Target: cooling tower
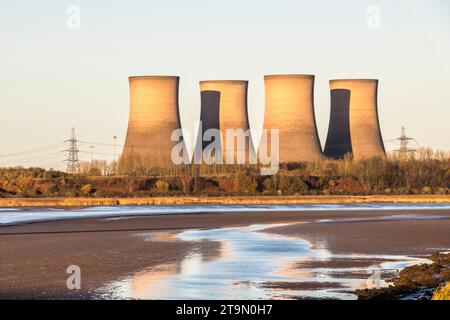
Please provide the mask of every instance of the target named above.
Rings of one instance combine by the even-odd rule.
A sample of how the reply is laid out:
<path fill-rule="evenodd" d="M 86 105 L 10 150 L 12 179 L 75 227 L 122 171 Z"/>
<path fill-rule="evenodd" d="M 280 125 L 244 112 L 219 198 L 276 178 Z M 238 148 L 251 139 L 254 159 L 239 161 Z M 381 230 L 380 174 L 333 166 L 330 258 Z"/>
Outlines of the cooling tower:
<path fill-rule="evenodd" d="M 200 81 L 200 89 L 202 92 L 207 91 L 215 91 L 220 93 L 219 114 L 219 128 L 222 135 L 222 142 L 221 140 L 223 158 L 225 163 L 226 155 L 228 151 L 232 155 L 236 164 L 238 151 L 243 153 L 245 156 L 245 163 L 248 163 L 250 152 L 253 152 L 253 147 L 251 137 L 246 138 L 245 146 L 241 146 L 238 150 L 238 143 L 236 138 L 234 141 L 234 148 L 226 143 L 226 133 L 228 129 L 235 130 L 241 129 L 246 133 L 249 129 L 249 123 L 247 109 L 247 101 L 248 81 L 235 81 L 231 80 L 227 81 L 222 81 Z"/>
<path fill-rule="evenodd" d="M 314 76 L 310 75 L 269 75 L 265 77 L 265 105 L 264 129 L 279 129 L 279 159 L 280 163 L 286 163 L 310 161 L 318 160 L 321 156 L 321 147 L 316 125 L 314 109 Z M 269 154 L 271 151 L 270 138 L 267 144 Z"/>
<path fill-rule="evenodd" d="M 355 160 L 377 156 L 385 156 L 385 150 L 379 124 L 377 100 L 378 88 L 378 80 L 362 79 L 355 79 L 353 80 L 334 80 L 330 81 L 330 87 L 335 96 L 332 93 L 331 122 L 338 121 L 343 115 L 334 114 L 334 112 L 339 113 L 348 108 L 348 120 L 352 153 Z M 345 131 L 348 129 L 334 129 L 332 134 L 341 135 L 340 137 L 330 138 L 330 145 L 326 149 L 334 157 L 342 157 L 343 147 L 337 152 L 336 143 L 346 142 Z M 331 127 L 337 128 L 340 124 L 329 123 Z M 344 96 L 349 94 L 349 98 Z"/>
<path fill-rule="evenodd" d="M 171 142 L 171 135 L 174 130 L 181 128 L 179 114 L 178 96 L 179 82 L 179 77 L 163 76 L 140 76 L 140 77 L 129 77 L 130 93 L 130 112 L 128 129 L 124 148 L 122 158 L 137 161 L 146 167 L 165 167 L 172 166 L 171 154 L 173 146 L 178 142 Z"/>

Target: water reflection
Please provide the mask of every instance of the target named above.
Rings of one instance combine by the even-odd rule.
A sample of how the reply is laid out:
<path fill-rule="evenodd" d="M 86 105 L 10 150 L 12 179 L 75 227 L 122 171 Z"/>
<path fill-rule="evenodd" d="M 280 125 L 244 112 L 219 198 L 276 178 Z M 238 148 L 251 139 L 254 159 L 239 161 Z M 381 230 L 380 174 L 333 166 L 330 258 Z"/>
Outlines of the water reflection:
<path fill-rule="evenodd" d="M 313 298 L 356 299 L 352 292 L 356 289 L 377 285 L 386 286 L 384 279 L 390 278 L 400 269 L 413 264 L 425 262 L 427 260 L 402 256 L 352 255 L 333 255 L 322 246 L 314 246 L 308 241 L 292 237 L 263 233 L 264 229 L 276 227 L 282 225 L 253 225 L 253 226 L 204 230 L 190 230 L 174 236 L 180 241 L 202 241 L 219 243 L 219 246 L 208 246 L 202 251 L 191 254 L 179 263 L 164 265 L 141 272 L 130 278 L 111 283 L 99 291 L 101 298 L 134 299 L 290 299 Z"/>

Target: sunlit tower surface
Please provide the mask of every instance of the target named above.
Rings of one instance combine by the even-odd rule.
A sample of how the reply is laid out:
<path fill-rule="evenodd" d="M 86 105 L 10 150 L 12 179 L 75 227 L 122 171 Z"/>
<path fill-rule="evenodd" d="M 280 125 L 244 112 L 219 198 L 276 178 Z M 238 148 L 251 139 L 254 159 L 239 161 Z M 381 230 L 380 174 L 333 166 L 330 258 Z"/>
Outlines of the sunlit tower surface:
<path fill-rule="evenodd" d="M 316 124 L 314 106 L 314 87 L 315 75 L 293 74 L 287 75 L 267 75 L 264 77 L 265 87 L 265 111 L 263 128 L 267 130 L 279 130 L 279 159 L 280 163 L 289 163 L 315 161 L 320 159 L 322 155 L 322 150 Z M 270 139 L 265 143 L 261 141 L 261 146 L 267 150 L 271 150 L 272 148 Z"/>
<path fill-rule="evenodd" d="M 172 134 L 175 130 L 181 129 L 181 124 L 179 110 L 179 86 L 180 78 L 176 76 L 135 76 L 129 77 L 130 95 L 130 109 L 128 129 L 124 147 L 121 159 L 123 163 L 143 163 L 150 168 L 168 168 L 174 165 L 171 154 L 173 147 L 180 142 L 171 140 Z"/>
<path fill-rule="evenodd" d="M 70 139 L 65 142 L 69 142 L 69 149 L 65 151 L 68 152 L 68 156 L 66 160 L 67 162 L 67 167 L 66 171 L 71 174 L 75 174 L 80 173 L 80 165 L 78 155 L 79 151 L 77 143 L 77 141 L 75 133 L 75 128 L 72 128 L 71 132 L 71 136 Z"/>
<path fill-rule="evenodd" d="M 417 142 L 414 138 L 406 136 L 406 128 L 402 127 L 401 131 L 401 135 L 399 138 L 395 139 L 400 142 L 400 148 L 394 151 L 399 154 L 402 159 L 413 157 L 414 155 L 417 150 L 413 148 L 410 148 L 410 143 L 417 143 Z"/>

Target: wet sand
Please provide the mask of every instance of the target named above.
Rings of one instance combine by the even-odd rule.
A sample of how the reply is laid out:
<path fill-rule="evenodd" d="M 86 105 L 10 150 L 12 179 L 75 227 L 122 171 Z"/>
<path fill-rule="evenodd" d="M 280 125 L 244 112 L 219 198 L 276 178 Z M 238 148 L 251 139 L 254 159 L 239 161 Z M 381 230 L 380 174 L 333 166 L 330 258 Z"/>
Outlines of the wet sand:
<path fill-rule="evenodd" d="M 341 222 L 319 223 L 300 225 L 293 225 L 282 228 L 269 229 L 269 231 L 274 233 L 288 235 L 301 235 L 303 238 L 308 239 L 314 243 L 326 243 L 327 248 L 334 253 L 378 254 L 383 255 L 389 254 L 414 256 L 421 255 L 427 255 L 450 249 L 450 217 L 448 212 L 449 219 L 443 220 L 382 221 L 360 222 Z"/>
<path fill-rule="evenodd" d="M 441 220 L 407 220 L 395 221 L 377 220 L 383 217 L 398 216 L 407 212 L 402 211 L 355 211 L 239 213 L 188 214 L 173 216 L 160 216 L 130 217 L 123 219 L 84 219 L 24 224 L 0 228 L 0 298 L 6 299 L 19 298 L 44 298 L 48 299 L 73 298 L 93 298 L 92 291 L 108 282 L 129 276 L 146 268 L 179 262 L 192 252 L 204 250 L 204 246 L 214 247 L 217 243 L 209 242 L 182 242 L 160 237 L 165 231 L 175 232 L 195 228 L 214 228 L 271 223 L 297 223 L 268 230 L 270 232 L 309 239 L 316 245 L 325 246 L 334 253 L 349 253 L 423 255 L 450 248 L 450 210 L 439 210 L 411 210 L 406 213 L 422 218 L 429 217 L 435 219 L 438 215 Z M 82 271 L 82 291 L 69 291 L 66 286 L 66 268 L 73 264 L 80 266 Z M 312 223 L 324 219 L 329 222 Z M 340 221 L 343 217 L 352 221 Z"/>

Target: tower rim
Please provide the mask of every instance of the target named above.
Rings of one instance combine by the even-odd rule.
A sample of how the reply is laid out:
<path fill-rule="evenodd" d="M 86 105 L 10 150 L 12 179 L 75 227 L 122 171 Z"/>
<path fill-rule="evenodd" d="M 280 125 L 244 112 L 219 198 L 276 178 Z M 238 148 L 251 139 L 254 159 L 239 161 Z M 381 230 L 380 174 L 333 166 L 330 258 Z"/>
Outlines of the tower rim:
<path fill-rule="evenodd" d="M 271 74 L 269 75 L 265 75 L 264 78 L 265 80 L 276 79 L 288 79 L 293 78 L 293 79 L 297 78 L 302 79 L 300 78 L 313 79 L 315 78 L 315 75 L 309 74 Z"/>
<path fill-rule="evenodd" d="M 231 84 L 247 84 L 250 82 L 247 80 L 203 80 L 199 82 L 200 84 L 215 83 L 220 84 L 218 83 Z"/>
<path fill-rule="evenodd" d="M 335 79 L 329 80 L 330 84 L 332 83 L 341 82 L 379 82 L 379 79 L 361 78 L 356 78 L 354 79 Z"/>
<path fill-rule="evenodd" d="M 140 76 L 129 76 L 128 80 L 129 79 L 130 81 L 133 80 L 154 79 L 166 79 L 175 80 L 179 80 L 180 78 L 179 76 L 161 75 L 142 75 Z"/>

